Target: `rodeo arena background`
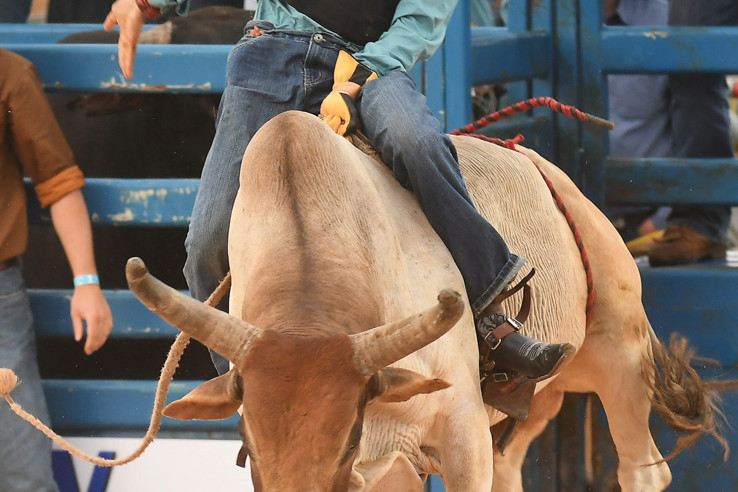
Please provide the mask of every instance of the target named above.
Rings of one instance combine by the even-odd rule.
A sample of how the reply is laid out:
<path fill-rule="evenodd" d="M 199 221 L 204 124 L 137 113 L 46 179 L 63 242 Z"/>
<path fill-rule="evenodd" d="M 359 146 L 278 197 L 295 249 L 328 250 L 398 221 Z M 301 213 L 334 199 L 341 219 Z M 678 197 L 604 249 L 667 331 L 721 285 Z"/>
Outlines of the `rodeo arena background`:
<path fill-rule="evenodd" d="M 260 491 L 649 492 L 732 492 L 738 490 L 738 212 L 738 25 L 738 0 L 388 0 L 392 14 L 389 32 L 434 19 L 440 42 L 407 71 L 457 153 L 461 172 L 476 207 L 527 264 L 500 298 L 510 331 L 563 346 L 552 377 L 532 378 L 493 369 L 496 345 L 484 340 L 455 262 L 427 220 L 406 176 L 390 171 L 359 126 L 343 133 L 324 118 L 289 111 L 264 124 L 246 148 L 228 241 L 229 274 L 204 295 L 192 294 L 184 275 L 186 239 L 207 154 L 217 152 L 216 123 L 233 47 L 273 34 L 252 19 L 273 6 L 299 10 L 311 4 L 349 16 L 346 3 L 270 0 L 127 0 L 144 23 L 131 76 L 118 49 L 120 26 L 108 24 L 112 0 L 0 0 L 0 235 L 0 492 Z M 94 342 L 91 317 L 80 319 L 82 288 L 94 290 L 113 329 Z M 85 231 L 88 216 L 95 260 L 82 270 L 73 263 L 87 244 L 64 230 Z M 61 217 L 65 185 L 70 194 L 81 188 L 83 215 Z M 50 146 L 33 128 L 61 127 L 61 147 Z M 210 350 L 226 357 L 234 368 L 219 377 Z M 64 165 L 64 145 L 71 147 L 72 166 L 57 175 L 44 168 Z M 27 335 L 12 305 L 30 305 Z M 309 31 L 306 43 L 326 43 L 338 34 Z M 450 16 L 431 18 L 417 12 L 445 9 Z M 32 94 L 38 84 L 40 99 L 23 109 Z M 362 121 L 362 113 L 346 112 L 345 120 Z M 32 78 L 17 86 L 23 66 Z"/>

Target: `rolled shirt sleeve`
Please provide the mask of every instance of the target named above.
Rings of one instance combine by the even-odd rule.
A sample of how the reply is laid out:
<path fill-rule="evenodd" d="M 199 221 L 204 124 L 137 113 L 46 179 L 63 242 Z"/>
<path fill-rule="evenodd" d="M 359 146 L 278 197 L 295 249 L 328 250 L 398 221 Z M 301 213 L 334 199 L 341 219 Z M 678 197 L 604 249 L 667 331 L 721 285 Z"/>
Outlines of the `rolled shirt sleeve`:
<path fill-rule="evenodd" d="M 68 193 L 84 186 L 84 176 L 74 161 L 73 153 L 66 140 L 45 95 L 35 67 L 26 59 L 16 59 L 14 67 L 17 71 L 11 88 L 12 94 L 7 98 L 9 121 L 12 127 L 11 136 L 13 150 L 24 171 L 36 185 L 36 192 L 43 207 L 49 206 Z"/>
<path fill-rule="evenodd" d="M 35 191 L 42 207 L 46 207 L 51 205 L 69 193 L 83 187 L 85 183 L 85 179 L 83 174 L 79 167 L 75 166 L 68 168 L 51 178 L 35 186 Z"/>

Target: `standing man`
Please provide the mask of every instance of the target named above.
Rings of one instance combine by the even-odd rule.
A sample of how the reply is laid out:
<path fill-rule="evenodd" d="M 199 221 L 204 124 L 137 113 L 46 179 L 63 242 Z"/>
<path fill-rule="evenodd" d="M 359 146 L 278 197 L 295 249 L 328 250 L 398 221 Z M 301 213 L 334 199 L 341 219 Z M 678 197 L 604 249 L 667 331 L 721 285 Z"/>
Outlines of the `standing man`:
<path fill-rule="evenodd" d="M 0 23 L 25 23 L 28 19 L 31 9 L 32 0 L 0 0 Z"/>
<path fill-rule="evenodd" d="M 20 382 L 12 394 L 16 402 L 45 423 L 50 424 L 38 369 L 33 323 L 28 296 L 23 283 L 20 257 L 26 249 L 28 232 L 26 202 L 23 175 L 27 174 L 34 181 L 36 193 L 43 207 L 50 207 L 53 224 L 63 246 L 74 276 L 74 288 L 70 312 L 75 340 L 80 341 L 85 337 L 84 350 L 89 356 L 104 344 L 112 328 L 111 311 L 100 289 L 94 257 L 91 228 L 87 208 L 80 190 L 84 184 L 84 178 L 60 129 L 44 93 L 35 68 L 29 60 L 0 48 L 0 365 L 12 369 L 18 377 Z M 11 411 L 9 406 L 3 404 L 0 408 L 0 492 L 39 492 L 58 491 L 51 469 L 51 441 Z"/>
<path fill-rule="evenodd" d="M 671 99 L 668 76 L 664 74 L 608 74 L 609 117 L 616 126 L 609 133 L 610 158 L 657 158 L 672 157 L 674 144 L 670 113 Z M 606 0 L 606 24 L 610 26 L 666 26 L 668 21 L 668 0 Z M 651 232 L 662 225 L 670 211 L 669 207 L 631 206 L 610 207 L 609 214 L 620 223 L 617 227 L 625 242 Z"/>
<path fill-rule="evenodd" d="M 728 88 L 724 74 L 691 72 L 673 74 L 669 75 L 669 89 L 672 97 L 671 120 L 674 143 L 673 157 L 684 158 L 732 158 L 734 155 L 730 131 Z M 729 205 L 675 205 L 666 221 L 667 227 L 662 238 L 655 243 L 648 253 L 650 263 L 655 266 L 685 264 L 712 258 L 724 258 L 726 254 L 727 232 L 729 227 L 731 211 Z M 669 26 L 738 26 L 738 0 L 669 0 Z"/>

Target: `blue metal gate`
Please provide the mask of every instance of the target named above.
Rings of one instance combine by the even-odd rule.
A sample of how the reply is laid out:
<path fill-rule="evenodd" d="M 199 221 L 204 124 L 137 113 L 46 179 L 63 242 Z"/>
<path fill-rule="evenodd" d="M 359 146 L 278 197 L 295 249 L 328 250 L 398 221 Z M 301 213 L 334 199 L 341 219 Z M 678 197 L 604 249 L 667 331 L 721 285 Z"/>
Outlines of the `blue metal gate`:
<path fill-rule="evenodd" d="M 532 96 L 549 96 L 593 114 L 607 115 L 605 76 L 611 73 L 666 73 L 692 70 L 738 74 L 738 28 L 669 28 L 603 27 L 603 2 L 588 0 L 511 0 L 507 28 L 470 28 L 468 0 L 461 0 L 441 51 L 412 73 L 437 115 L 449 131 L 471 121 L 470 86 L 490 82 L 509 82 L 512 102 Z M 539 108 L 491 128 L 489 133 L 522 132 L 528 145 L 564 169 L 596 204 L 738 203 L 738 160 L 608 159 L 605 133 Z M 64 34 L 100 28 L 96 25 L 0 25 L 0 46 L 17 52 L 35 62 L 47 91 L 137 92 L 216 93 L 222 91 L 228 46 L 139 46 L 134 80 L 124 80 L 117 66 L 117 49 L 111 45 L 55 45 Z M 653 326 L 663 338 L 672 330 L 682 332 L 692 340 L 701 355 L 718 359 L 724 368 L 704 375 L 734 378 L 738 340 L 738 273 L 725 261 L 716 261 L 692 266 L 653 269 L 641 266 L 646 308 Z M 147 427 L 155 386 L 154 381 L 52 380 L 45 381 L 55 428 L 62 433 L 111 434 L 142 431 Z M 601 421 L 594 441 L 602 442 L 593 478 L 585 476 L 582 419 L 586 402 L 580 398 L 567 398 L 562 413 L 531 449 L 524 471 L 528 491 L 612 490 L 615 459 L 607 444 L 606 426 Z M 137 226 L 159 228 L 187 226 L 198 180 L 146 179 L 90 178 L 84 190 L 94 225 Z M 673 461 L 674 491 L 735 491 L 737 458 L 724 463 L 711 443 Z M 173 338 L 175 330 L 142 307 L 127 290 L 105 291 L 117 325 L 111 337 L 128 339 Z M 40 289 L 31 291 L 39 338 L 68 336 L 68 327 L 58 321 L 67 319 L 69 290 Z M 233 435 L 233 422 L 188 423 L 165 420 L 164 435 L 209 437 Z M 171 393 L 179 397 L 199 382 L 187 381 L 174 383 Z M 658 442 L 667 449 L 672 444 L 662 425 L 654 421 Z M 734 397 L 726 397 L 725 412 L 733 416 L 738 405 Z M 35 222 L 49 222 L 37 207 L 30 212 Z M 427 487 L 435 492 L 444 488 L 436 476 Z M 738 440 L 733 432 L 728 438 L 735 449 Z"/>

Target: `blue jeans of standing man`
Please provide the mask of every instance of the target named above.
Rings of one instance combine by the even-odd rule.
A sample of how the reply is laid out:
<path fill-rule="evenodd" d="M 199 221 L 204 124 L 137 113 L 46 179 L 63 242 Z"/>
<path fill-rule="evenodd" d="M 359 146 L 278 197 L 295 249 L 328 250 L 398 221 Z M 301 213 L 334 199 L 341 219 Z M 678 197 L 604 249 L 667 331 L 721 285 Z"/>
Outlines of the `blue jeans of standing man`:
<path fill-rule="evenodd" d="M 231 211 L 238 188 L 241 159 L 248 143 L 256 131 L 271 118 L 288 110 L 301 110 L 318 115 L 321 103 L 332 89 L 334 68 L 339 50 L 355 52 L 359 47 L 327 33 L 279 32 L 267 21 L 252 21 L 246 27 L 247 33 L 256 25 L 265 33 L 257 36 L 247 34 L 230 52 L 226 72 L 226 85 L 216 121 L 216 134 L 204 166 L 186 241 L 187 258 L 184 273 L 193 298 L 205 300 L 228 271 L 227 242 Z M 460 173 L 455 148 L 428 107 L 424 96 L 416 91 L 413 81 L 406 73 L 398 71 L 366 83 L 358 104 L 366 135 L 402 185 L 413 190 L 428 220 L 448 248 L 461 271 L 472 307 L 477 312 L 484 308 L 513 278 L 525 261 L 511 252 L 497 231 L 475 210 Z M 227 363 L 215 360 L 220 373 L 227 371 Z"/>
<path fill-rule="evenodd" d="M 679 73 L 669 76 L 669 85 L 672 95 L 671 121 L 674 138 L 674 157 L 689 158 L 733 158 L 733 149 L 730 133 L 728 90 L 724 75 L 707 73 Z M 669 25 L 705 26 L 738 25 L 738 2 L 734 0 L 670 0 Z M 674 206 L 666 225 L 680 225 L 688 227 L 715 242 L 724 242 L 728 231 L 731 211 L 729 206 L 718 205 L 704 206 L 691 206 Z"/>
<path fill-rule="evenodd" d="M 27 411 L 46 424 L 50 422 L 38 369 L 34 331 L 28 295 L 24 287 L 20 266 L 12 266 L 0 272 L 0 367 L 11 368 L 19 378 L 18 386 L 11 394 L 12 398 Z M 0 492 L 50 492 L 59 490 L 53 478 L 51 462 L 51 441 L 34 427 L 15 414 L 3 399 L 0 403 Z"/>
<path fill-rule="evenodd" d="M 0 0 L 0 23 L 26 23 L 30 13 L 32 0 Z"/>

